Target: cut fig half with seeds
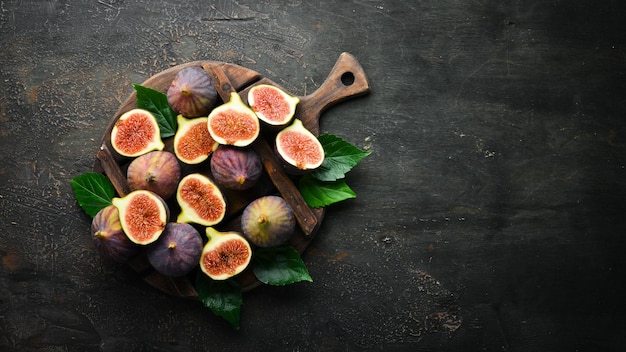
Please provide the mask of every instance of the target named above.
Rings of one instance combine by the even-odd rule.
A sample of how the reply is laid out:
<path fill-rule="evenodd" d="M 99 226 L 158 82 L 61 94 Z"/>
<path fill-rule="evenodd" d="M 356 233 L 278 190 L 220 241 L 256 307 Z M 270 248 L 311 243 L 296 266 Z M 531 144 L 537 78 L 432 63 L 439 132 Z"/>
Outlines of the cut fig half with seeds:
<path fill-rule="evenodd" d="M 293 123 L 278 133 L 276 137 L 275 146 L 278 154 L 288 166 L 297 171 L 304 171 L 316 169 L 322 164 L 325 156 L 323 147 L 317 137 L 304 127 L 302 121 L 295 118 Z"/>
<path fill-rule="evenodd" d="M 232 231 L 221 232 L 211 227 L 207 227 L 206 232 L 208 240 L 203 249 L 199 263 L 201 270 L 207 275 L 214 280 L 226 280 L 242 272 L 249 265 L 252 255 L 252 251 L 249 243 L 240 233 Z"/>
<path fill-rule="evenodd" d="M 111 132 L 111 144 L 114 150 L 123 156 L 130 157 L 136 157 L 154 150 L 163 150 L 164 144 L 161 139 L 159 126 L 157 120 L 151 112 L 143 109 L 133 109 L 121 115 L 114 125 Z"/>
<path fill-rule="evenodd" d="M 177 131 L 174 137 L 174 152 L 178 159 L 187 164 L 199 164 L 206 160 L 219 145 L 211 136 L 207 127 L 208 117 L 201 117 L 189 119 L 181 115 L 177 115 L 178 126 Z"/>
<path fill-rule="evenodd" d="M 286 126 L 292 119 L 295 113 L 296 107 L 300 100 L 298 97 L 292 96 L 279 88 L 268 84 L 261 84 L 251 88 L 248 93 L 248 103 L 251 109 L 255 112 L 259 119 L 268 125 L 274 127 Z"/>
<path fill-rule="evenodd" d="M 180 181 L 177 191 L 176 197 L 181 209 L 176 222 L 189 223 L 194 223 L 205 226 L 212 226 L 221 222 L 226 214 L 226 202 L 225 198 L 215 183 L 201 173 L 194 173 L 186 176 Z"/>
<path fill-rule="evenodd" d="M 220 144 L 225 145 L 231 145 L 239 147 L 246 147 L 256 140 L 260 132 L 260 125 L 259 120 L 255 113 L 246 105 L 242 102 L 241 98 L 237 92 L 231 92 L 229 101 L 213 109 L 209 115 L 207 124 L 209 132 L 212 138 Z"/>
<path fill-rule="evenodd" d="M 136 190 L 121 198 L 113 198 L 112 203 L 119 212 L 120 220 L 122 228 L 130 240 L 135 243 L 141 245 L 147 245 L 157 240 L 163 231 L 168 221 L 169 215 L 169 209 L 163 199 L 153 192 L 145 190 Z"/>

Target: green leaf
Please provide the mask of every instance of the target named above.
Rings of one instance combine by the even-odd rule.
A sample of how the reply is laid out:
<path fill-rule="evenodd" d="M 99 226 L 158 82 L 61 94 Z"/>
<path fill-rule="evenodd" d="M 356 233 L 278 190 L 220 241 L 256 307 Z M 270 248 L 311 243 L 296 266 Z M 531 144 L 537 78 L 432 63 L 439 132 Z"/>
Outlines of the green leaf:
<path fill-rule="evenodd" d="M 94 172 L 90 172 L 77 176 L 71 180 L 71 185 L 76 199 L 79 205 L 89 215 L 93 217 L 103 208 L 112 204 L 111 201 L 115 194 L 115 190 L 113 185 L 107 177 L 103 174 Z"/>
<path fill-rule="evenodd" d="M 175 113 L 168 103 L 166 94 L 138 84 L 133 84 L 134 89 L 136 90 L 137 102 L 137 107 L 150 111 L 155 117 L 159 125 L 161 138 L 166 138 L 174 135 L 177 128 L 177 117 Z"/>
<path fill-rule="evenodd" d="M 243 301 L 241 289 L 239 285 L 236 281 L 232 280 L 217 281 L 213 280 L 200 271 L 197 276 L 196 285 L 196 289 L 199 299 L 205 307 L 209 308 L 214 314 L 221 317 L 231 324 L 234 328 L 238 330 L 240 326 L 240 309 Z"/>
<path fill-rule="evenodd" d="M 321 166 L 312 172 L 312 176 L 321 181 L 333 181 L 344 178 L 346 173 L 359 163 L 360 161 L 371 153 L 370 151 L 363 151 L 339 137 L 329 134 L 319 135 L 319 140 L 324 149 L 325 157 Z"/>
<path fill-rule="evenodd" d="M 288 245 L 268 248 L 260 248 L 256 249 L 253 259 L 252 266 L 253 271 L 258 280 L 266 284 L 280 286 L 302 281 L 306 281 L 313 282 L 306 267 L 299 254 L 294 248 Z"/>
<path fill-rule="evenodd" d="M 356 195 L 352 189 L 346 184 L 345 180 L 342 179 L 330 182 L 321 181 L 310 175 L 304 175 L 300 180 L 298 186 L 299 190 L 307 204 L 311 207 L 314 208 L 324 207 L 350 198 L 355 198 Z"/>

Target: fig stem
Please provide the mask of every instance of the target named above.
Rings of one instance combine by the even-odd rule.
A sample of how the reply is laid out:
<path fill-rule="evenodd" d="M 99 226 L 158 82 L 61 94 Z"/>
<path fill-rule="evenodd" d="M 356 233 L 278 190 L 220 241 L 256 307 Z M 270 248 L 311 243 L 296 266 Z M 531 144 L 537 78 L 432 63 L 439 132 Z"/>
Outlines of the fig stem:
<path fill-rule="evenodd" d="M 151 172 L 146 175 L 145 180 L 148 183 L 153 183 L 156 178 L 156 175 L 155 175 Z"/>
<path fill-rule="evenodd" d="M 207 227 L 205 231 L 206 231 L 206 235 L 209 241 L 215 237 L 219 236 L 222 234 L 214 228 L 212 227 Z"/>
<path fill-rule="evenodd" d="M 186 86 L 181 87 L 180 91 L 182 95 L 187 97 L 191 95 L 190 89 L 185 85 Z"/>

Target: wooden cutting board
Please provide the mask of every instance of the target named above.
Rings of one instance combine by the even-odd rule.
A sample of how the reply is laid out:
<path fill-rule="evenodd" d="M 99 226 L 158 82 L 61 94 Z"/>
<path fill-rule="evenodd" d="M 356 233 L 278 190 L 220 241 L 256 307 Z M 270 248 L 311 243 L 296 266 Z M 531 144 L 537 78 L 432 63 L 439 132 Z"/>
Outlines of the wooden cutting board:
<path fill-rule="evenodd" d="M 224 230 L 240 230 L 240 212 L 253 200 L 267 194 L 280 194 L 293 208 L 299 225 L 289 243 L 301 253 L 306 249 L 315 236 L 323 219 L 325 208 L 309 208 L 297 190 L 294 177 L 286 174 L 274 154 L 272 133 L 262 133 L 254 144 L 254 148 L 262 159 L 265 172 L 260 181 L 251 189 L 244 192 L 223 190 L 228 206 L 226 218 L 217 228 Z M 320 135 L 319 122 L 322 112 L 331 106 L 346 99 L 368 93 L 370 89 L 368 81 L 363 69 L 355 57 L 348 53 L 342 53 L 322 85 L 311 94 L 301 96 L 295 115 L 314 135 Z M 193 66 L 202 68 L 211 75 L 218 91 L 222 93 L 233 90 L 239 93 L 243 101 L 247 103 L 247 92 L 253 86 L 259 84 L 277 84 L 255 71 L 234 64 L 212 61 L 195 61 L 169 68 L 147 79 L 141 85 L 165 93 L 176 75 L 183 68 Z M 103 135 L 100 149 L 97 153 L 93 171 L 104 173 L 111 180 L 119 196 L 127 195 L 130 191 L 126 180 L 126 168 L 131 160 L 116 153 L 110 143 L 111 130 L 121 115 L 136 107 L 136 95 L 134 91 L 113 116 Z M 192 274 L 181 278 L 172 278 L 161 274 L 152 268 L 144 255 L 140 254 L 128 263 L 149 285 L 174 296 L 192 298 L 197 297 L 193 282 Z M 244 292 L 261 284 L 249 269 L 236 276 Z M 181 165 L 183 176 L 193 172 L 199 172 L 210 176 L 210 169 L 208 161 L 197 165 Z M 171 214 L 170 219 L 175 219 L 180 210 L 174 198 L 167 201 Z M 173 152 L 173 137 L 164 140 L 167 150 Z"/>

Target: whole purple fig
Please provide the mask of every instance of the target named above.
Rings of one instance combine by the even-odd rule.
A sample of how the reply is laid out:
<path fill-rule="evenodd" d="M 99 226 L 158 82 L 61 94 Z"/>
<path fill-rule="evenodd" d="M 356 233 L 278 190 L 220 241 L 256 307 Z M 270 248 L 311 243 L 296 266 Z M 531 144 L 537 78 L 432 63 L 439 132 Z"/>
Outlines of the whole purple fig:
<path fill-rule="evenodd" d="M 185 223 L 177 223 L 171 222 L 166 225 L 165 229 L 157 241 L 147 247 L 146 254 L 149 261 L 154 268 L 159 272 L 167 276 L 176 277 L 184 276 L 192 270 L 199 262 L 203 246 L 203 242 L 199 233 L 192 225 Z"/>
<path fill-rule="evenodd" d="M 155 193 L 165 200 L 174 195 L 181 177 L 181 171 L 180 166 L 176 157 L 173 153 L 166 151 L 153 151 L 135 158 L 129 165 L 127 172 L 127 181 L 131 190 L 147 190 Z"/>
<path fill-rule="evenodd" d="M 260 247 L 270 247 L 279 245 L 285 243 L 291 236 L 295 229 L 296 221 L 292 209 L 284 199 L 278 196 L 269 195 L 261 197 L 251 202 L 244 210 L 241 217 L 241 225 L 244 237 L 253 244 Z"/>
<path fill-rule="evenodd" d="M 262 173 L 262 163 L 257 153 L 252 148 L 239 148 L 230 146 L 220 145 L 213 153 L 210 163 L 212 175 L 217 183 L 225 188 L 236 190 L 243 190 L 248 189 L 255 185 Z"/>
<path fill-rule="evenodd" d="M 193 117 L 206 116 L 217 102 L 217 93 L 210 75 L 200 67 L 186 67 L 179 71 L 173 80 L 167 92 L 167 100 L 171 108 L 177 113 L 189 118 Z"/>
<path fill-rule="evenodd" d="M 120 263 L 126 262 L 136 255 L 139 251 L 139 247 L 131 241 L 123 231 L 120 220 L 118 211 L 115 206 L 111 205 L 100 210 L 92 220 L 91 229 L 92 238 L 96 248 L 102 257 L 108 260 Z"/>

